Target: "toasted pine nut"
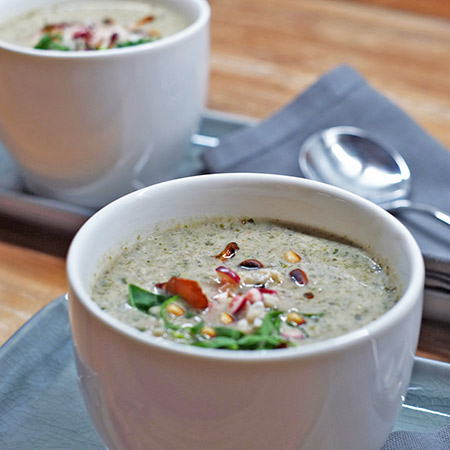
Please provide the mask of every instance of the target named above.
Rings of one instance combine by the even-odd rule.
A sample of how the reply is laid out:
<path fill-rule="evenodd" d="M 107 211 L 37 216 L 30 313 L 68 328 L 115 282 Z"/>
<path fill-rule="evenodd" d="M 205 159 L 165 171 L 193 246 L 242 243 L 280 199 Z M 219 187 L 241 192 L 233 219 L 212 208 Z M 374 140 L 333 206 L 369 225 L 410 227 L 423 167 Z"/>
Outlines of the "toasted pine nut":
<path fill-rule="evenodd" d="M 229 313 L 223 312 L 222 312 L 220 316 L 220 321 L 224 324 L 229 324 L 233 322 L 234 320 L 234 319 Z"/>
<path fill-rule="evenodd" d="M 167 306 L 166 311 L 171 314 L 178 317 L 183 315 L 185 312 L 183 308 L 177 304 L 173 303 L 172 303 Z"/>
<path fill-rule="evenodd" d="M 297 325 L 301 325 L 305 323 L 306 322 L 305 320 L 299 313 L 295 312 L 289 312 L 287 316 L 287 321 L 293 323 Z"/>
<path fill-rule="evenodd" d="M 204 326 L 201 330 L 201 334 L 205 336 L 210 338 L 214 338 L 216 336 L 216 332 L 213 328 L 208 326 Z"/>
<path fill-rule="evenodd" d="M 296 263 L 300 261 L 301 259 L 301 257 L 296 253 L 292 251 L 287 251 L 286 253 L 285 251 L 284 258 L 285 260 L 290 263 Z"/>

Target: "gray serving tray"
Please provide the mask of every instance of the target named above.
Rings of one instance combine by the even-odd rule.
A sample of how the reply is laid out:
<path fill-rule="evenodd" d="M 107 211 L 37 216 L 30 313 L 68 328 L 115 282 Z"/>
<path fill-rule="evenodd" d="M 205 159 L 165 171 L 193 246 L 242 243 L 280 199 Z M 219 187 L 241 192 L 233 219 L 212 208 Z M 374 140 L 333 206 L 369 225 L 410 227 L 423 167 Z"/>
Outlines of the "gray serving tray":
<path fill-rule="evenodd" d="M 53 301 L 34 316 L 5 343 L 0 349 L 0 449 L 5 450 L 42 450 L 51 449 L 90 450 L 105 449 L 89 418 L 78 387 L 68 315 L 67 298 L 63 296 Z M 404 404 L 397 420 L 394 430 L 425 432 L 432 432 L 450 424 L 450 364 L 420 358 L 416 358 L 412 377 Z"/>

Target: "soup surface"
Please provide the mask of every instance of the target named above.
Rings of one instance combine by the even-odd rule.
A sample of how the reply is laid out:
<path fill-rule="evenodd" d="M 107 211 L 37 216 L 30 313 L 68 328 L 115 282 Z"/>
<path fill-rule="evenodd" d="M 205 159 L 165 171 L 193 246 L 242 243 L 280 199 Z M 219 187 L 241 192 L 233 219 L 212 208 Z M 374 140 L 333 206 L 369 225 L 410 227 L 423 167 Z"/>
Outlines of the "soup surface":
<path fill-rule="evenodd" d="M 178 12 L 161 3 L 153 3 L 141 1 L 101 0 L 96 2 L 86 1 L 71 1 L 48 6 L 44 8 L 34 10 L 10 20 L 0 25 L 0 39 L 19 45 L 41 49 L 66 51 L 99 50 L 124 47 L 147 43 L 173 34 L 183 29 L 189 25 L 187 18 Z"/>
<path fill-rule="evenodd" d="M 109 258 L 96 279 L 92 289 L 92 298 L 103 309 L 118 319 L 146 333 L 179 342 L 205 347 L 239 349 L 267 349 L 301 345 L 341 335 L 373 321 L 393 306 L 399 298 L 399 292 L 395 278 L 387 269 L 370 257 L 368 253 L 346 241 L 300 228 L 295 225 L 271 221 L 224 217 L 220 218 L 204 218 L 155 229 L 151 234 L 139 236 L 134 244 L 122 248 L 120 254 Z"/>

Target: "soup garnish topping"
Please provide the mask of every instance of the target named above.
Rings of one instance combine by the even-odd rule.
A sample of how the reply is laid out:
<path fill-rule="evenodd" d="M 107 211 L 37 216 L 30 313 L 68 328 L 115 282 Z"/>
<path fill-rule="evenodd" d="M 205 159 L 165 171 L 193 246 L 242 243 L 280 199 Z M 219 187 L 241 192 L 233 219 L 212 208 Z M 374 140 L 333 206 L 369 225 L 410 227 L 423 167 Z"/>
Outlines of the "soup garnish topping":
<path fill-rule="evenodd" d="M 344 239 L 289 224 L 273 221 L 227 218 L 194 219 L 165 229 L 158 228 L 147 236 L 140 237 L 135 245 L 126 247 L 121 255 L 111 261 L 94 285 L 93 298 L 105 310 L 144 332 L 181 343 L 210 348 L 240 350 L 264 350 L 296 346 L 340 335 L 371 322 L 395 304 L 399 296 L 394 278 L 365 251 Z M 123 299 L 128 297 L 128 307 L 124 307 Z"/>

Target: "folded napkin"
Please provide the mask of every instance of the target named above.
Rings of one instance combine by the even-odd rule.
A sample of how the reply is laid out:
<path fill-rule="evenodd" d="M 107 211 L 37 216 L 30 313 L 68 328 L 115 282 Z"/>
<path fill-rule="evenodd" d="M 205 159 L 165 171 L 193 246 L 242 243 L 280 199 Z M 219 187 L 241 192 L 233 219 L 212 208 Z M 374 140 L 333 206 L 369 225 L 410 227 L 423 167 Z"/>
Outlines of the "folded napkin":
<path fill-rule="evenodd" d="M 215 149 L 205 152 L 203 156 L 206 171 L 210 173 L 221 172 L 255 172 L 302 176 L 298 163 L 298 154 L 301 144 L 313 133 L 332 126 L 346 125 L 363 128 L 380 140 L 389 144 L 403 156 L 410 167 L 413 184 L 410 198 L 416 202 L 429 203 L 445 211 L 450 211 L 450 153 L 398 107 L 370 86 L 362 76 L 350 67 L 343 65 L 327 73 L 285 107 L 257 126 L 244 129 L 226 137 Z M 405 224 L 415 237 L 425 257 L 427 293 L 440 311 L 433 315 L 443 317 L 444 313 L 450 318 L 450 227 L 420 213 L 403 210 L 395 215 Z"/>
<path fill-rule="evenodd" d="M 381 450 L 450 450 L 450 425 L 449 425 L 435 432 L 426 433 L 398 431 L 391 433 L 388 439 Z"/>

